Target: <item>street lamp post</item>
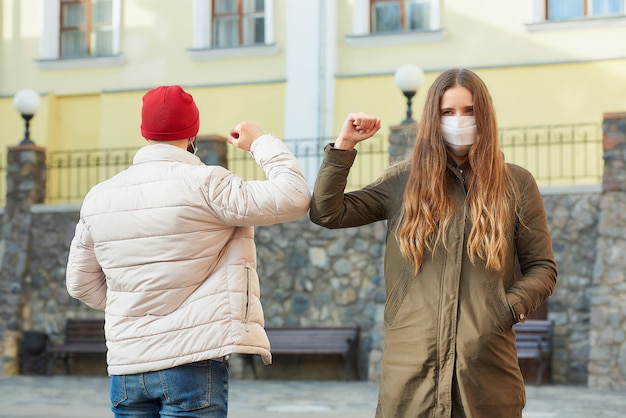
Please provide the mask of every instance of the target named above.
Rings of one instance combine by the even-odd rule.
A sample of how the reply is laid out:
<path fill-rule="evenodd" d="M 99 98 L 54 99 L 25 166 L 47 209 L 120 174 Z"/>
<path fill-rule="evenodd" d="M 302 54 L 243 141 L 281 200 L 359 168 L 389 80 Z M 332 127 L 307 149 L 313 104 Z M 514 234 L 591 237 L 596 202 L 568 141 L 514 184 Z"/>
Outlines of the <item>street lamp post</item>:
<path fill-rule="evenodd" d="M 424 79 L 424 74 L 422 69 L 416 65 L 412 64 L 406 64 L 401 66 L 396 70 L 394 78 L 396 86 L 402 91 L 407 100 L 406 118 L 400 124 L 410 124 L 415 122 L 412 118 L 412 99 L 423 83 Z"/>
<path fill-rule="evenodd" d="M 38 93 L 30 89 L 24 89 L 17 92 L 14 97 L 14 105 L 25 121 L 25 128 L 24 137 L 18 145 L 34 145 L 34 142 L 30 138 L 30 132 L 29 127 L 30 121 L 40 106 L 40 98 Z"/>

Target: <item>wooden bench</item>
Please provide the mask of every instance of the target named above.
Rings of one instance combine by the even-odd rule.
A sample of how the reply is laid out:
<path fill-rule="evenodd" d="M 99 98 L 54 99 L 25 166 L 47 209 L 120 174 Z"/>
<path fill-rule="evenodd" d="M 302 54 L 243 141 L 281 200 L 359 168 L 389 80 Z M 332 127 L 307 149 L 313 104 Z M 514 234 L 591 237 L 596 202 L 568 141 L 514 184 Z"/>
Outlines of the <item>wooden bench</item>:
<path fill-rule="evenodd" d="M 279 328 L 265 328 L 269 339 L 272 354 L 307 355 L 339 355 L 343 357 L 345 363 L 344 372 L 344 379 L 349 380 L 351 368 L 354 372 L 355 379 L 359 378 L 357 359 L 358 345 L 360 327 L 283 327 Z M 245 360 L 252 369 L 255 379 L 257 375 L 252 356 L 244 356 Z"/>
<path fill-rule="evenodd" d="M 69 358 L 70 354 L 81 354 L 106 353 L 107 349 L 105 340 L 104 329 L 104 319 L 67 319 L 64 334 L 64 343 L 57 345 L 49 343 L 46 349 L 48 356 L 48 374 L 52 373 L 56 360 L 60 358 L 64 361 L 65 372 L 69 374 Z"/>
<path fill-rule="evenodd" d="M 529 320 L 522 323 L 515 324 L 514 328 L 516 335 L 517 354 L 519 360 L 533 360 L 536 367 L 536 384 L 541 385 L 544 370 L 548 370 L 548 381 L 551 381 L 552 344 L 553 330 L 553 322 L 549 320 Z"/>

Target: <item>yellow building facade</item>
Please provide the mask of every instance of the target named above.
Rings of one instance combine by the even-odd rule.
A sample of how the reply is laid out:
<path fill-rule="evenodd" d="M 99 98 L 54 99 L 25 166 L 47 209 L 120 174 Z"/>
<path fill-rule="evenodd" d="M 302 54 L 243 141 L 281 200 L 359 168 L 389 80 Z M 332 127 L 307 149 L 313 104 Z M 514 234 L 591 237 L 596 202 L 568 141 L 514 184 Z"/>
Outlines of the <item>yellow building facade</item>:
<path fill-rule="evenodd" d="M 255 121 L 266 131 L 288 140 L 332 138 L 349 112 L 362 111 L 382 118 L 381 142 L 405 118 L 406 101 L 394 82 L 394 73 L 402 64 L 413 63 L 424 69 L 425 79 L 413 100 L 413 115 L 418 118 L 428 86 L 442 70 L 454 67 L 473 68 L 485 81 L 494 97 L 500 128 L 585 124 L 601 125 L 603 113 L 626 111 L 626 20 L 624 0 L 593 1 L 589 0 L 520 0 L 512 3 L 499 0 L 253 0 L 0 0 L 0 153 L 19 142 L 24 133 L 24 122 L 13 105 L 13 97 L 20 89 L 33 89 L 41 95 L 41 105 L 31 122 L 31 139 L 49 151 L 138 147 L 144 144 L 139 131 L 141 98 L 146 91 L 159 85 L 180 84 L 194 96 L 201 113 L 200 135 L 228 135 L 229 129 L 241 120 Z M 316 170 L 308 170 L 312 182 Z M 580 3 L 580 10 L 569 6 Z"/>

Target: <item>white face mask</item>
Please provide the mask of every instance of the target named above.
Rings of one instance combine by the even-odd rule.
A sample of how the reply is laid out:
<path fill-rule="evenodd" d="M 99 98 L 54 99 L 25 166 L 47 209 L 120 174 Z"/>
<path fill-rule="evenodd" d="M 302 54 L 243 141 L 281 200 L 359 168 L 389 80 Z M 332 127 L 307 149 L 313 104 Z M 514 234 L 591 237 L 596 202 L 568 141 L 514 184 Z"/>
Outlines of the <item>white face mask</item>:
<path fill-rule="evenodd" d="M 468 154 L 470 148 L 475 142 L 477 135 L 477 128 L 474 116 L 443 116 L 441 126 L 444 140 L 448 148 L 457 156 L 464 156 Z"/>

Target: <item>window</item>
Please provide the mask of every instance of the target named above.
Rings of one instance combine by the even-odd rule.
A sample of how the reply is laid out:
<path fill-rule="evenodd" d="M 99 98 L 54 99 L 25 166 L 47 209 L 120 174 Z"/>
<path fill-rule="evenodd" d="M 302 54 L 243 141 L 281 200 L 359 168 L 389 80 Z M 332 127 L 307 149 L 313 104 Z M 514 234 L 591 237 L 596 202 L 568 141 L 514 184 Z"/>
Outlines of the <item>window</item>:
<path fill-rule="evenodd" d="M 353 21 L 352 34 L 346 36 L 347 43 L 353 47 L 387 46 L 405 44 L 438 42 L 444 39 L 445 34 L 440 25 L 440 7 L 441 0 L 351 0 L 353 4 Z"/>
<path fill-rule="evenodd" d="M 274 43 L 273 0 L 192 0 L 192 47 L 188 51 L 188 55 L 194 60 L 221 59 L 234 57 L 272 55 L 278 53 L 278 46 Z"/>
<path fill-rule="evenodd" d="M 213 47 L 222 48 L 245 46 L 263 45 L 265 41 L 265 0 L 213 0 Z"/>
<path fill-rule="evenodd" d="M 620 15 L 624 15 L 624 0 L 546 0 L 547 5 L 546 10 L 546 20 L 559 20 L 572 19 L 584 17 L 594 17 Z"/>
<path fill-rule="evenodd" d="M 42 30 L 39 40 L 39 57 L 37 64 L 40 69 L 91 68 L 96 67 L 121 65 L 124 61 L 120 51 L 121 15 L 121 0 L 39 0 L 41 6 Z"/>
<path fill-rule="evenodd" d="M 109 56 L 113 55 L 113 0 L 61 0 L 60 19 L 60 58 L 65 59 Z"/>
<path fill-rule="evenodd" d="M 430 30 L 431 12 L 431 0 L 371 0 L 371 33 L 388 33 L 412 31 L 426 30 Z"/>
<path fill-rule="evenodd" d="M 626 25 L 626 0 L 525 0 L 528 14 L 527 18 L 526 29 L 531 32 L 539 32 L 549 30 L 616 27 Z"/>

